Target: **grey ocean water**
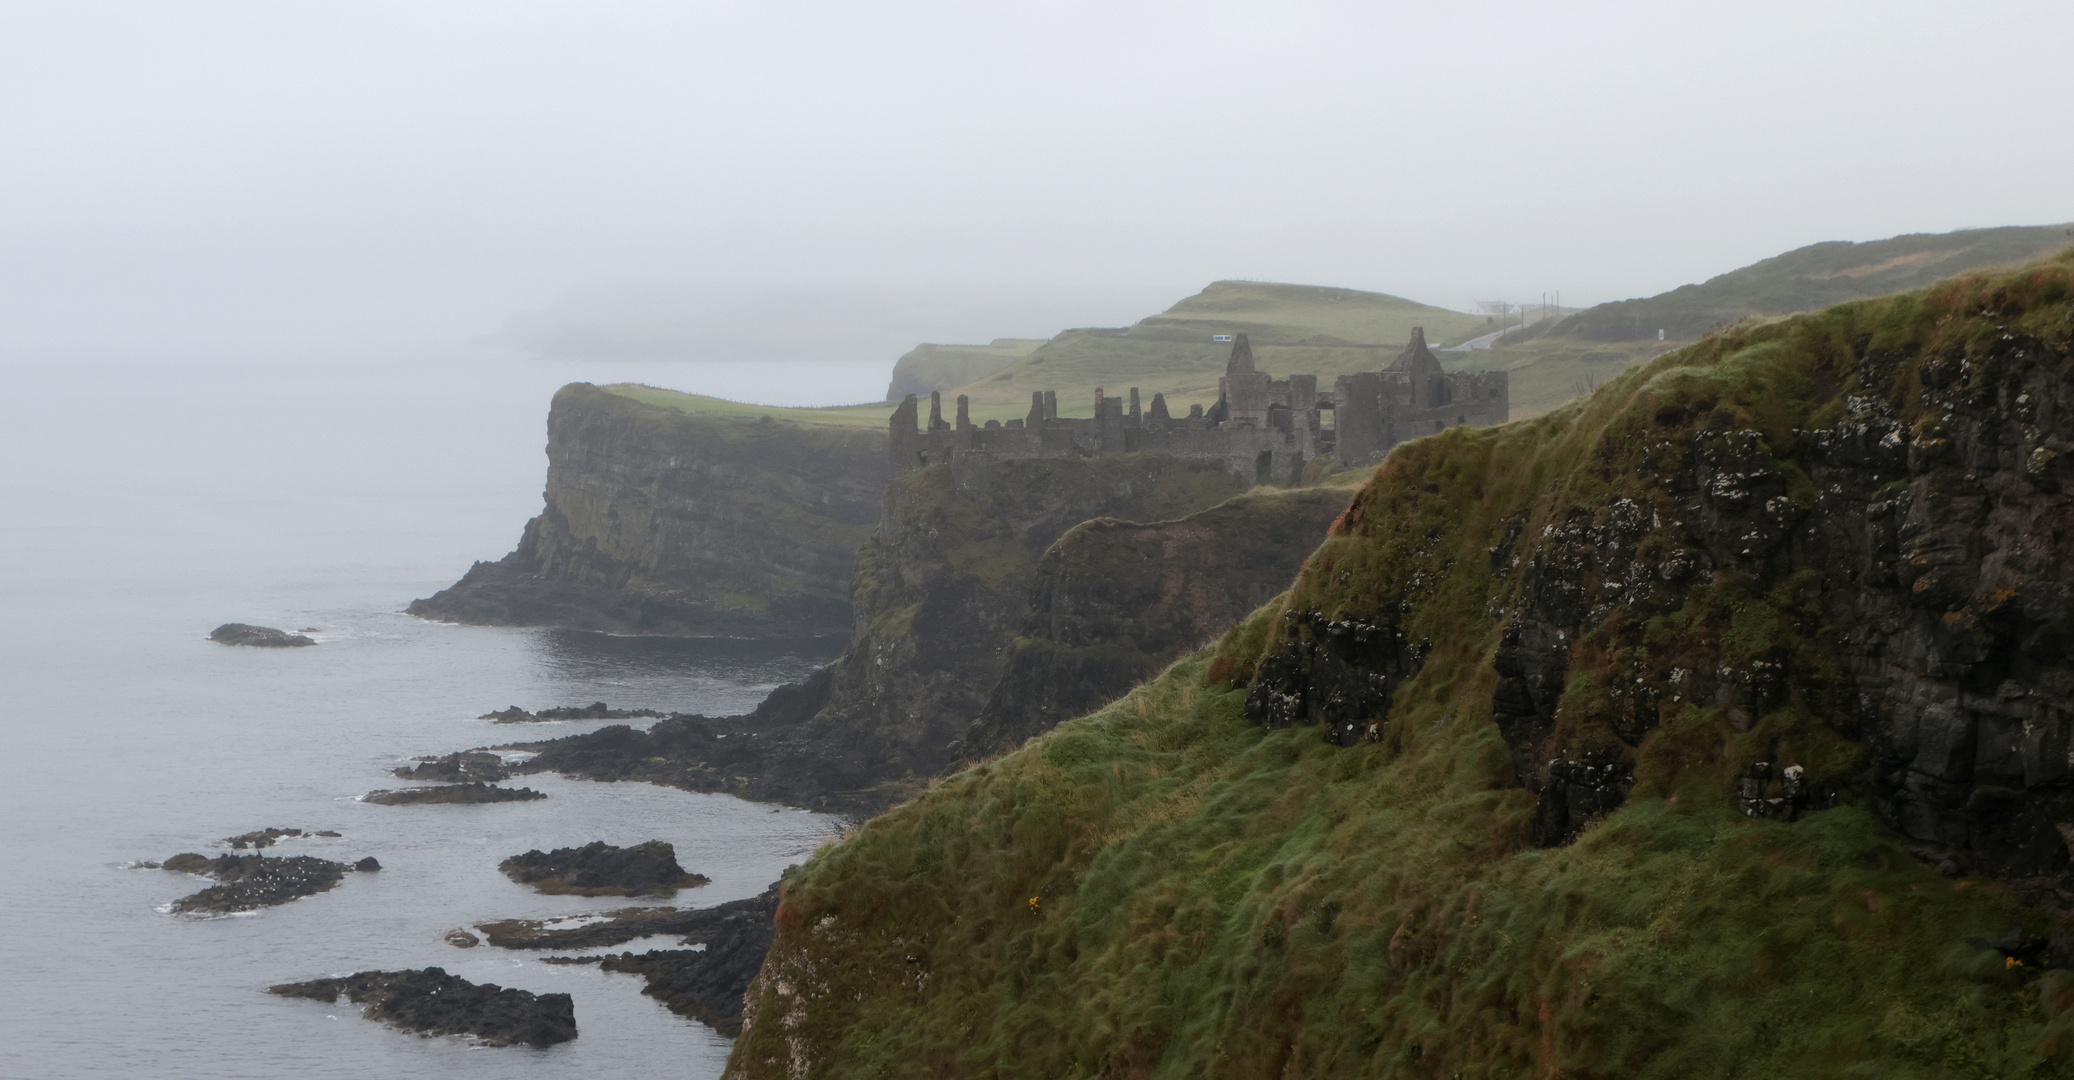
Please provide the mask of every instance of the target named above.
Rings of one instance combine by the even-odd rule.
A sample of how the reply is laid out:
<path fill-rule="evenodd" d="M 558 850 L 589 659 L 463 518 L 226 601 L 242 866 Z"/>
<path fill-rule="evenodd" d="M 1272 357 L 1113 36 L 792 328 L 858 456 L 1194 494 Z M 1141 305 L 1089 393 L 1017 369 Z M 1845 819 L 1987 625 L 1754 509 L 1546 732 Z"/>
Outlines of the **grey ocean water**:
<path fill-rule="evenodd" d="M 473 718 L 494 708 L 592 702 L 727 714 L 826 662 L 831 645 L 677 641 L 429 624 L 397 613 L 482 558 L 503 554 L 540 502 L 546 403 L 561 382 L 631 379 L 739 396 L 778 386 L 795 404 L 875 397 L 884 369 L 851 364 L 590 367 L 484 357 L 413 363 L 12 364 L 0 367 L 0 972 L 0 1077 L 717 1077 L 727 1041 L 639 995 L 640 980 L 485 947 L 459 950 L 441 941 L 447 929 L 493 918 L 580 913 L 619 902 L 535 896 L 495 872 L 498 860 L 532 847 L 663 838 L 713 883 L 677 899 L 699 907 L 754 894 L 826 839 L 833 822 L 811 813 L 647 786 L 527 778 L 548 800 L 489 806 L 381 807 L 354 801 L 414 755 L 597 727 L 593 722 L 498 728 Z M 266 996 L 266 985 L 362 969 L 438 965 L 474 980 L 573 994 L 581 1038 L 545 1052 L 408 1036 L 358 1018 L 354 1009 Z M 247 916 L 193 920 L 159 910 L 204 881 L 130 866 L 265 826 L 339 830 L 341 840 L 290 841 L 274 851 L 381 860 L 382 873 L 350 876 L 337 890 Z M 203 636 L 224 620 L 315 629 L 319 647 L 281 651 L 219 647 Z"/>

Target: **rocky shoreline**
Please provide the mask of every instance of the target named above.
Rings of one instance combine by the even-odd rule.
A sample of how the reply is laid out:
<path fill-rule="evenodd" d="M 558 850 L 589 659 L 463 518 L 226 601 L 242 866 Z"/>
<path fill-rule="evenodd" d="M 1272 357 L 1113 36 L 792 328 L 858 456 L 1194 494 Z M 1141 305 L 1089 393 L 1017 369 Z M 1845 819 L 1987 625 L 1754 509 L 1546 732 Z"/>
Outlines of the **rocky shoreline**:
<path fill-rule="evenodd" d="M 610 913 L 603 921 L 559 929 L 544 920 L 508 920 L 477 926 L 492 946 L 510 949 L 546 950 L 607 947 L 644 937 L 677 935 L 681 946 L 702 946 L 593 957 L 548 957 L 543 963 L 599 963 L 602 970 L 640 975 L 647 981 L 643 991 L 676 1013 L 704 1023 L 731 1037 L 740 1033 L 745 990 L 758 971 L 774 935 L 774 917 L 780 897 L 775 882 L 764 894 L 703 909 L 633 908 Z"/>

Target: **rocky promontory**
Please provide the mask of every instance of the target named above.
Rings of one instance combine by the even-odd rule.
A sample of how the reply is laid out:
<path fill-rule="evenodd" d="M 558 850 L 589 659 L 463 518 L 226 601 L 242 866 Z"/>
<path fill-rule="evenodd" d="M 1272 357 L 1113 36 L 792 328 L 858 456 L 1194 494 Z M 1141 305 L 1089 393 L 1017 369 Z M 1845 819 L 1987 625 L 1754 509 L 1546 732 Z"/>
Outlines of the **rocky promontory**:
<path fill-rule="evenodd" d="M 412 788 L 376 790 L 362 797 L 362 801 L 381 805 L 478 804 L 545 799 L 545 794 L 529 788 L 512 789 L 476 782 Z"/>
<path fill-rule="evenodd" d="M 548 418 L 545 508 L 525 527 L 516 550 L 498 562 L 477 562 L 458 583 L 406 609 L 422 618 L 482 625 L 553 626 L 620 633 L 747 637 L 790 637 L 844 633 L 851 625 L 850 580 L 857 549 L 878 521 L 883 487 L 889 474 L 884 429 L 796 424 L 772 419 L 698 413 L 654 402 L 685 398 L 637 387 L 604 389 L 578 382 L 556 393 Z"/>
<path fill-rule="evenodd" d="M 711 879 L 685 871 L 677 861 L 672 844 L 658 840 L 650 840 L 624 849 L 597 840 L 580 848 L 560 848 L 546 852 L 536 849 L 505 859 L 498 868 L 512 880 L 546 895 L 627 896 L 670 895 L 680 890 L 706 884 Z"/>
<path fill-rule="evenodd" d="M 549 958 L 572 963 L 600 962 L 603 970 L 639 974 L 647 980 L 646 992 L 676 1013 L 696 1019 L 730 1036 L 740 1031 L 743 994 L 759 968 L 772 938 L 774 914 L 778 904 L 778 886 L 775 882 L 764 894 L 703 909 L 635 908 L 607 913 L 606 919 L 563 928 L 540 920 L 508 920 L 479 926 L 492 946 L 534 950 L 607 947 L 640 938 L 667 935 L 678 936 L 680 946 L 702 946 L 593 957 Z"/>
<path fill-rule="evenodd" d="M 174 901 L 170 910 L 180 914 L 226 914 L 274 906 L 331 889 L 340 883 L 345 873 L 362 868 L 308 856 L 275 857 L 256 855 L 223 855 L 212 859 L 196 853 L 181 853 L 160 864 L 163 869 L 213 878 L 222 883 Z M 380 869 L 377 863 L 366 869 Z"/>
<path fill-rule="evenodd" d="M 268 993 L 332 1003 L 342 996 L 365 1007 L 365 1015 L 399 1029 L 424 1035 L 464 1035 L 491 1046 L 524 1045 L 543 1048 L 575 1039 L 578 1035 L 571 996 L 565 993 L 538 994 L 491 983 L 475 984 L 434 966 L 419 970 L 361 972 L 344 978 L 329 978 L 272 986 Z"/>
<path fill-rule="evenodd" d="M 238 623 L 226 623 L 215 628 L 208 636 L 209 640 L 222 644 L 261 647 L 303 647 L 318 644 L 315 640 L 299 633 L 292 633 L 275 628 Z"/>

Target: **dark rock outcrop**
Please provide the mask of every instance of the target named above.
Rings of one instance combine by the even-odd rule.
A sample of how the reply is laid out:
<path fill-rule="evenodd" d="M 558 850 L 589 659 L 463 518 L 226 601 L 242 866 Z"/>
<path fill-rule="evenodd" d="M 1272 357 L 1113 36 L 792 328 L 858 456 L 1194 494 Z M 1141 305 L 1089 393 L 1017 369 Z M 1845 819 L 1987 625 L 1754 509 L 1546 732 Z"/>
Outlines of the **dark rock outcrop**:
<path fill-rule="evenodd" d="M 373 791 L 362 797 L 364 802 L 385 805 L 452 804 L 476 804 L 545 799 L 547 795 L 529 788 L 512 789 L 481 783 L 465 783 L 437 786 Z"/>
<path fill-rule="evenodd" d="M 275 628 L 238 623 L 227 623 L 219 626 L 209 634 L 209 640 L 224 644 L 263 647 L 299 647 L 315 645 L 316 641 L 301 634 L 288 632 Z"/>
<path fill-rule="evenodd" d="M 222 855 L 213 859 L 194 853 L 182 853 L 166 860 L 162 865 L 166 870 L 212 877 L 221 883 L 172 902 L 171 911 L 183 914 L 227 914 L 278 905 L 329 890 L 339 884 L 350 868 L 340 863 L 308 856 L 274 857 L 255 855 Z"/>
<path fill-rule="evenodd" d="M 664 717 L 669 714 L 647 709 L 620 710 L 610 708 L 605 702 L 596 702 L 586 706 L 549 708 L 535 712 L 529 712 L 515 705 L 503 710 L 486 714 L 480 717 L 498 723 L 516 723 L 548 721 L 607 719 L 616 720 Z"/>
<path fill-rule="evenodd" d="M 330 829 L 311 832 L 295 828 L 278 828 L 270 827 L 226 838 L 223 842 L 234 849 L 241 850 L 248 848 L 263 849 L 272 846 L 281 839 L 311 837 L 338 838 L 341 834 Z"/>
<path fill-rule="evenodd" d="M 269 987 L 269 993 L 333 1003 L 342 995 L 365 1008 L 366 1016 L 400 1029 L 425 1035 L 465 1035 L 492 1046 L 529 1045 L 540 1049 L 577 1038 L 572 998 L 566 993 L 537 994 L 491 983 L 475 984 L 434 966 L 419 970 L 362 972 L 343 978 L 320 979 Z"/>
<path fill-rule="evenodd" d="M 635 908 L 613 913 L 610 919 L 571 928 L 551 928 L 541 921 L 509 920 L 479 926 L 493 946 L 517 949 L 567 949 L 607 947 L 643 937 L 675 935 L 683 946 L 700 945 L 701 949 L 669 949 L 602 957 L 550 958 L 550 962 L 602 962 L 603 970 L 643 975 L 647 982 L 644 991 L 677 1013 L 701 1021 L 732 1037 L 740 1031 L 744 990 L 756 974 L 771 943 L 779 888 L 775 884 L 761 895 L 703 909 Z"/>
<path fill-rule="evenodd" d="M 627 896 L 670 895 L 682 889 L 707 884 L 710 878 L 685 871 L 676 860 L 673 846 L 665 841 L 651 840 L 624 849 L 597 841 L 580 848 L 560 848 L 546 853 L 536 849 L 505 859 L 498 868 L 509 877 L 542 893 L 590 896 Z"/>
<path fill-rule="evenodd" d="M 1052 544 L 1038 561 L 1027 617 L 1013 643 L 1004 669 L 968 736 L 968 751 L 977 756 L 1013 748 L 1027 738 L 1106 703 L 1182 656 L 1214 642 L 1228 627 L 1284 590 L 1353 494 L 1350 488 L 1316 488 L 1246 495 L 1173 521 L 1140 524 L 1103 517 L 1077 525 Z"/>
<path fill-rule="evenodd" d="M 762 418 L 691 414 L 577 382 L 556 393 L 548 420 L 548 473 L 544 511 L 526 525 L 516 551 L 496 563 L 478 562 L 453 586 L 406 609 L 423 618 L 483 625 L 552 626 L 620 633 L 776 637 L 843 633 L 852 623 L 848 591 L 856 552 L 877 519 L 887 471 L 884 430 L 805 426 Z"/>
<path fill-rule="evenodd" d="M 446 783 L 493 783 L 507 778 L 511 772 L 498 754 L 474 751 L 454 753 L 438 757 L 420 757 L 416 766 L 400 767 L 393 770 L 394 775 L 402 779 Z"/>
<path fill-rule="evenodd" d="M 732 1038 L 741 1032 L 744 994 L 761 967 L 774 935 L 773 920 L 779 899 L 775 887 L 761 896 L 706 910 L 707 919 L 684 939 L 685 944 L 703 944 L 703 949 L 652 950 L 642 954 L 625 953 L 602 959 L 602 971 L 639 974 L 647 981 L 643 993 L 655 998 L 675 1013 L 697 1020 Z"/>

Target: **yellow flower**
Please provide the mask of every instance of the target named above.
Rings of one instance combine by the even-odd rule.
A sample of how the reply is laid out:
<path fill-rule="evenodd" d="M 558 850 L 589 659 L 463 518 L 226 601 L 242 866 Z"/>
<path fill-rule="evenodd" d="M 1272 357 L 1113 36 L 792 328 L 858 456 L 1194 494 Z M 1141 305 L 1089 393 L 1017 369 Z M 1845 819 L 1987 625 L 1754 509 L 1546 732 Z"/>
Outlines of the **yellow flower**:
<path fill-rule="evenodd" d="M 1040 897 L 1036 896 L 1031 896 L 1028 901 L 1029 908 L 1034 912 L 1037 911 L 1040 905 Z"/>
<path fill-rule="evenodd" d="M 2017 967 L 2024 966 L 2022 961 L 2012 956 L 2006 959 L 2005 970 Z"/>

